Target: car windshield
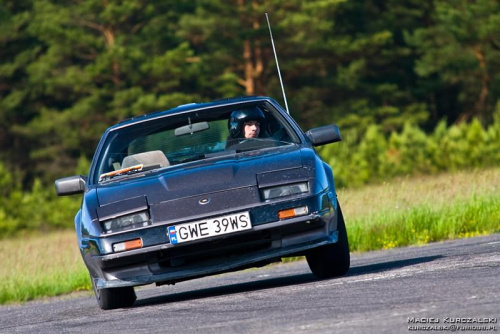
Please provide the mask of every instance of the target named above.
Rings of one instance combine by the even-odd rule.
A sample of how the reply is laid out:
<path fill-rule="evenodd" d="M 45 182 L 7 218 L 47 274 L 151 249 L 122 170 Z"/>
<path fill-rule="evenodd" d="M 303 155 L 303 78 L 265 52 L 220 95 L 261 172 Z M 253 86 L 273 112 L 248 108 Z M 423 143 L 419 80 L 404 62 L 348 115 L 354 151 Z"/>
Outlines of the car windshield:
<path fill-rule="evenodd" d="M 266 149 L 297 143 L 301 140 L 281 114 L 270 105 L 266 103 L 250 105 L 212 108 L 179 113 L 136 123 L 112 130 L 107 137 L 100 155 L 94 176 L 94 182 L 103 182 L 122 178 L 129 175 L 146 172 L 199 160 L 241 154 L 251 151 Z M 258 129 L 257 134 L 253 138 L 245 137 L 245 129 L 248 124 L 253 125 L 256 120 Z"/>

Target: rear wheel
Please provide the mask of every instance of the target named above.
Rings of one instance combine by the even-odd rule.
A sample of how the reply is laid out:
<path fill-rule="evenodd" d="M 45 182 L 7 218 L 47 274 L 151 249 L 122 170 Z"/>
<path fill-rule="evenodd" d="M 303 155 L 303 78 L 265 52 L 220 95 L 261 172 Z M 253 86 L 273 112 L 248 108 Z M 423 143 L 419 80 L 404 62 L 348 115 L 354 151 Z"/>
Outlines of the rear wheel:
<path fill-rule="evenodd" d="M 350 269 L 350 254 L 347 234 L 343 217 L 340 207 L 338 204 L 338 242 L 334 244 L 323 246 L 310 250 L 306 255 L 307 262 L 313 274 L 317 277 L 321 279 L 336 277 L 344 275 Z"/>
<path fill-rule="evenodd" d="M 95 296 L 98 304 L 101 309 L 106 310 L 120 308 L 128 307 L 133 305 L 136 299 L 136 295 L 133 287 L 111 288 L 97 289 L 93 279 L 91 279 Z"/>

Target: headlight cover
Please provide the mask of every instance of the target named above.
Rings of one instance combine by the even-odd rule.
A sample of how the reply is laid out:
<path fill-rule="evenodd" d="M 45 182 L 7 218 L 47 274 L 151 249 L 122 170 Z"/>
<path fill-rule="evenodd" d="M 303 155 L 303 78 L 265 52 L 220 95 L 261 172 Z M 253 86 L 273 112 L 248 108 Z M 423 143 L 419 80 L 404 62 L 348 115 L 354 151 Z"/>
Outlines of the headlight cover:
<path fill-rule="evenodd" d="M 142 227 L 150 225 L 150 216 L 148 211 L 137 212 L 132 214 L 126 215 L 108 220 L 103 222 L 102 225 L 105 233 L 109 233 L 116 232 L 138 227 Z"/>
<path fill-rule="evenodd" d="M 309 192 L 309 187 L 307 182 L 301 182 L 299 183 L 295 183 L 265 188 L 261 190 L 262 197 L 266 200 L 294 195 Z"/>

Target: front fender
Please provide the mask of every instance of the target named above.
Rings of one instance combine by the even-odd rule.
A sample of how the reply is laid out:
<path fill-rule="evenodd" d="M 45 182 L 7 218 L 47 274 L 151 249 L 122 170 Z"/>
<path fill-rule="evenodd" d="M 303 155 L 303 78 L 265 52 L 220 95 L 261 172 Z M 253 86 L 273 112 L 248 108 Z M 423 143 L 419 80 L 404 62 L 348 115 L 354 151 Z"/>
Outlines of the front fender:
<path fill-rule="evenodd" d="M 327 179 L 330 191 L 332 192 L 335 198 L 337 197 L 334 179 L 333 172 L 333 171 L 330 165 L 329 165 L 325 162 L 323 162 L 323 168 L 325 172 L 325 175 Z M 336 208 L 336 203 L 335 206 Z"/>
<path fill-rule="evenodd" d="M 75 229 L 77 240 L 78 245 L 81 250 L 82 248 L 82 232 L 81 227 L 82 229 L 82 223 L 81 221 L 82 217 L 81 212 L 81 208 L 76 214 L 74 219 Z"/>

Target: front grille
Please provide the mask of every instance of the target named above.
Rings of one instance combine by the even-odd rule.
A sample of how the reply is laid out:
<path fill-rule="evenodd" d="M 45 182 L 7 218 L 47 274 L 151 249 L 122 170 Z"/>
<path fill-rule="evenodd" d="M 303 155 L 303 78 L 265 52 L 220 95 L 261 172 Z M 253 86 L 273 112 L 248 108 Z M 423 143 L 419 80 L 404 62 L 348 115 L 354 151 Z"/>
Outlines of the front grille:
<path fill-rule="evenodd" d="M 157 252 L 156 257 L 149 260 L 149 268 L 154 273 L 164 272 L 171 268 L 180 269 L 181 266 L 188 266 L 196 264 L 205 264 L 228 260 L 234 257 L 248 253 L 270 249 L 272 244 L 273 239 L 270 232 L 265 231 L 219 239 L 164 250 Z"/>

